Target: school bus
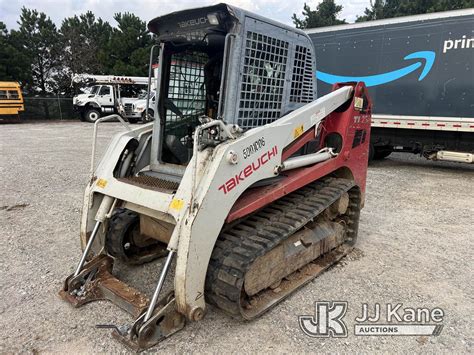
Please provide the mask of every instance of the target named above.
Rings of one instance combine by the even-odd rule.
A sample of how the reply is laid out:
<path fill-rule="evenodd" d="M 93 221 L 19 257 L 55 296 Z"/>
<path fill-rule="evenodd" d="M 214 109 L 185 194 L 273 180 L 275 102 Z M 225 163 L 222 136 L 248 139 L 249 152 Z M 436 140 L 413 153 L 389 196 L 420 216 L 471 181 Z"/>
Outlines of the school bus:
<path fill-rule="evenodd" d="M 24 110 L 24 102 L 19 83 L 15 82 L 0 82 L 0 117 L 4 116 L 18 116 L 19 112 Z"/>

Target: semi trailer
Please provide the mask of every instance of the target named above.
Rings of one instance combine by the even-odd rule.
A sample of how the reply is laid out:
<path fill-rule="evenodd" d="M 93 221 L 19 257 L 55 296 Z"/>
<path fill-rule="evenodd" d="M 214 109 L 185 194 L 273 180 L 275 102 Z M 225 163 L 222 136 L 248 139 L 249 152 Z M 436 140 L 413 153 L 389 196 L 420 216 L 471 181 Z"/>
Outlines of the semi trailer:
<path fill-rule="evenodd" d="M 318 96 L 328 93 L 335 82 L 362 81 L 369 87 L 374 104 L 373 108 L 370 158 L 384 158 L 394 151 L 416 153 L 435 160 L 445 160 L 472 163 L 474 154 L 474 9 L 459 10 L 312 29 L 305 30 L 314 43 L 317 61 Z"/>

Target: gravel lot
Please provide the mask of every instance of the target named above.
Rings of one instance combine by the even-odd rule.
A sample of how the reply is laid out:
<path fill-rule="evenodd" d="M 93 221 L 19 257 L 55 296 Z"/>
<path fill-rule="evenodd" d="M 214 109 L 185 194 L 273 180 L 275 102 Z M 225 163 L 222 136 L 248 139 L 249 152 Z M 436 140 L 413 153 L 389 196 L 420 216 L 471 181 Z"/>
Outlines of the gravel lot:
<path fill-rule="evenodd" d="M 194 323 L 153 349 L 168 352 L 244 353 L 265 352 L 419 352 L 472 353 L 474 334 L 473 232 L 474 228 L 474 169 L 467 165 L 431 162 L 414 156 L 394 154 L 387 159 L 374 164 L 369 168 L 366 204 L 362 214 L 357 249 L 343 261 L 256 321 L 244 323 L 233 320 L 212 306 L 203 322 Z M 88 176 L 92 125 L 78 122 L 0 125 L 2 195 L 0 203 L 1 232 L 0 289 L 0 353 L 22 352 L 111 353 L 127 351 L 110 337 L 108 331 L 94 329 L 97 323 L 123 324 L 132 321 L 129 316 L 108 302 L 97 302 L 76 310 L 58 298 L 57 293 L 65 277 L 72 272 L 80 256 L 78 233 L 83 190 Z M 445 313 L 442 333 L 437 337 L 359 337 L 353 335 L 354 318 L 361 313 L 361 304 L 403 303 L 404 307 L 441 307 Z M 344 300 L 349 302 L 349 309 L 345 319 L 349 329 L 349 338 L 308 338 L 298 327 L 298 315 L 314 313 L 314 302 L 320 300 Z M 119 269 L 120 277 L 151 293 L 161 263 L 153 263 L 142 267 Z M 122 129 L 117 123 L 103 125 L 99 135 L 101 152 L 112 134 Z"/>

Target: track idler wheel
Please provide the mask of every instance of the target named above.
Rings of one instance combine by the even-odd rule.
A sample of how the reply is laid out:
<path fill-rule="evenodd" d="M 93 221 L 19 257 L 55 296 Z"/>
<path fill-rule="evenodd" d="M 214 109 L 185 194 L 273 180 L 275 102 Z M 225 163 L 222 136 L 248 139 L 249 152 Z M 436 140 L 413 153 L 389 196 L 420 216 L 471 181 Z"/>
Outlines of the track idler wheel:
<path fill-rule="evenodd" d="M 140 219 L 137 213 L 127 209 L 119 208 L 110 219 L 109 225 L 106 237 L 105 244 L 108 254 L 121 261 L 127 264 L 142 264 L 153 260 L 159 257 L 166 255 L 166 245 L 150 238 L 143 237 L 140 232 Z"/>

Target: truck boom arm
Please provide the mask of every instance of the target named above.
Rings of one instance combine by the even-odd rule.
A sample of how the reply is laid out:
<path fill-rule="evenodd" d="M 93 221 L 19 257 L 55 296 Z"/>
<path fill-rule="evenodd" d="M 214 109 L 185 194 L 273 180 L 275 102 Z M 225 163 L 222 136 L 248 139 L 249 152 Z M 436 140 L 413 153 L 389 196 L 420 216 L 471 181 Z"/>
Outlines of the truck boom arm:
<path fill-rule="evenodd" d="M 148 85 L 148 77 L 125 76 L 103 75 L 79 74 L 73 75 L 72 82 L 75 83 L 81 83 L 86 84 L 84 83 L 105 84 L 118 84 L 125 85 L 123 84 L 136 85 Z"/>

